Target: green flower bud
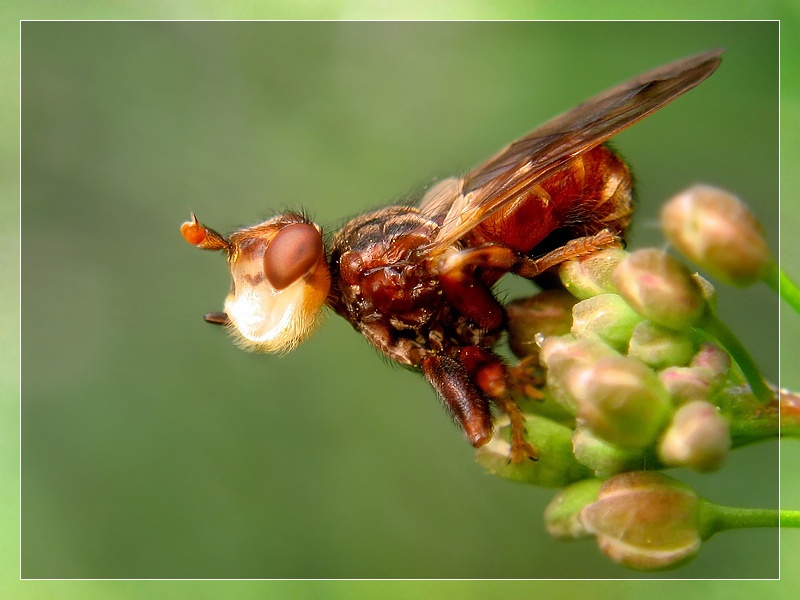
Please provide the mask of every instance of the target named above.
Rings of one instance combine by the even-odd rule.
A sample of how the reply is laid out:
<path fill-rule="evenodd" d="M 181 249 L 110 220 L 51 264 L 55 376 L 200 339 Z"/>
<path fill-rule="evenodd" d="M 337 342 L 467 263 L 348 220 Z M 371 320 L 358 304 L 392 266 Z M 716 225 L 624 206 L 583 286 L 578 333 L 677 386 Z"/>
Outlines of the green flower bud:
<path fill-rule="evenodd" d="M 671 329 L 682 330 L 690 328 L 703 314 L 706 308 L 706 304 L 702 289 L 684 265 L 660 250 L 654 249 L 642 249 L 631 253 L 628 258 L 622 261 L 613 274 L 613 279 L 622 297 L 640 314 L 658 324 Z"/>
<path fill-rule="evenodd" d="M 564 539 L 576 539 L 590 536 L 580 520 L 580 512 L 589 504 L 597 500 L 599 490 L 603 482 L 598 479 L 587 479 L 573 484 L 560 491 L 547 506 L 544 512 L 544 519 L 547 530 L 551 536 Z"/>
<path fill-rule="evenodd" d="M 568 388 L 572 371 L 579 367 L 590 365 L 596 362 L 599 358 L 619 355 L 605 344 L 595 340 L 576 340 L 571 336 L 546 337 L 541 346 L 540 361 L 547 368 L 546 379 L 547 386 L 554 400 L 574 416 L 578 413 L 578 405 Z"/>
<path fill-rule="evenodd" d="M 673 406 L 669 395 L 656 374 L 640 361 L 623 356 L 601 358 L 591 365 L 573 368 L 568 374 L 565 387 L 578 406 L 578 419 L 596 434 L 612 444 L 625 448 L 643 448 L 655 440 L 668 420 Z"/>
<path fill-rule="evenodd" d="M 539 345 L 536 339 L 538 334 L 548 337 L 561 335 L 569 333 L 572 323 L 572 308 L 578 300 L 562 288 L 544 291 L 529 298 L 515 300 L 506 305 L 506 311 L 508 318 L 508 338 L 509 346 L 516 356 L 521 358 L 539 354 Z"/>
<path fill-rule="evenodd" d="M 620 472 L 643 468 L 645 465 L 647 453 L 640 449 L 629 449 L 621 448 L 598 437 L 591 430 L 579 425 L 575 430 L 572 437 L 573 447 L 573 453 L 578 461 L 588 467 L 599 477 L 607 477 Z"/>
<path fill-rule="evenodd" d="M 659 445 L 658 452 L 661 459 L 666 465 L 687 467 L 702 472 L 714 471 L 721 466 L 731 446 L 730 424 L 719 414 L 718 408 L 707 402 L 693 401 L 678 408 Z"/>
<path fill-rule="evenodd" d="M 763 279 L 773 260 L 761 228 L 753 214 L 743 202 L 727 191 L 707 185 L 697 185 L 674 197 L 664 205 L 661 215 L 662 227 L 671 243 L 688 258 L 722 280 L 734 285 L 745 286 Z"/>
<path fill-rule="evenodd" d="M 511 480 L 546 487 L 561 487 L 590 476 L 589 469 L 577 462 L 572 453 L 572 432 L 570 428 L 538 415 L 525 414 L 526 439 L 538 450 L 538 461 L 509 462 L 510 444 L 510 427 L 508 418 L 498 420 L 495 433 L 490 442 L 475 451 L 476 461 L 490 473 Z"/>
<path fill-rule="evenodd" d="M 699 551 L 702 540 L 698 525 L 700 506 L 700 500 L 696 493 L 687 486 L 659 472 L 651 471 L 639 471 L 616 475 L 605 482 L 600 489 L 597 500 L 583 508 L 579 518 L 586 531 L 596 535 L 601 550 L 614 561 L 630 568 L 642 570 L 656 570 L 674 568 L 692 559 Z"/>
<path fill-rule="evenodd" d="M 574 296 L 579 299 L 584 300 L 600 294 L 618 292 L 612 280 L 612 275 L 618 264 L 629 254 L 620 248 L 612 248 L 592 253 L 584 258 L 572 260 L 563 263 L 559 269 L 559 278 L 566 289 Z"/>
<path fill-rule="evenodd" d="M 694 345 L 691 339 L 682 333 L 662 327 L 650 321 L 643 321 L 636 326 L 632 333 L 628 349 L 628 355 L 641 360 L 649 366 L 655 369 L 660 369 L 673 365 L 682 366 L 688 363 L 694 352 Z"/>
<path fill-rule="evenodd" d="M 574 305 L 572 312 L 572 318 L 573 322 L 571 330 L 574 336 L 579 339 L 598 339 L 619 351 L 627 349 L 634 328 L 642 321 L 642 317 L 637 313 L 617 294 L 604 293 L 581 301 Z"/>

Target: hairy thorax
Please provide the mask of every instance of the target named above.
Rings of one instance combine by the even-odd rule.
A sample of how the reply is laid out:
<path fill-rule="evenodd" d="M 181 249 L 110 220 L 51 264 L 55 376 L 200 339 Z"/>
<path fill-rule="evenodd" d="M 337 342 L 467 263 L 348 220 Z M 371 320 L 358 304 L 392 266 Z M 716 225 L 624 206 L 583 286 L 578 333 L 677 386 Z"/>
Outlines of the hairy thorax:
<path fill-rule="evenodd" d="M 497 337 L 496 332 L 487 332 L 455 310 L 442 293 L 438 278 L 423 254 L 416 251 L 433 241 L 439 228 L 437 223 L 421 215 L 415 207 L 395 206 L 369 213 L 352 221 L 333 238 L 330 261 L 333 281 L 329 303 L 380 350 L 392 359 L 407 365 L 416 366 L 428 352 L 450 353 L 465 345 L 491 345 Z"/>

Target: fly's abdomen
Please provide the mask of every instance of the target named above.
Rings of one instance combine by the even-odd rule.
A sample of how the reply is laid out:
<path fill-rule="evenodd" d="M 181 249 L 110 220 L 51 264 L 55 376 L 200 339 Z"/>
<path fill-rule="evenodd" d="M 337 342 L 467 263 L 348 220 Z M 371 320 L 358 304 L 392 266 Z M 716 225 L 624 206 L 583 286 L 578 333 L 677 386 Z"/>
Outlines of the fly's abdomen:
<path fill-rule="evenodd" d="M 529 253 L 554 232 L 559 232 L 560 243 L 572 238 L 591 235 L 607 228 L 616 234 L 623 234 L 630 222 L 632 213 L 632 178 L 626 163 L 607 146 L 601 145 L 572 160 L 569 164 L 526 192 L 502 210 L 477 226 L 467 238 L 467 245 L 474 246 L 489 243 L 499 243 L 524 253 Z"/>

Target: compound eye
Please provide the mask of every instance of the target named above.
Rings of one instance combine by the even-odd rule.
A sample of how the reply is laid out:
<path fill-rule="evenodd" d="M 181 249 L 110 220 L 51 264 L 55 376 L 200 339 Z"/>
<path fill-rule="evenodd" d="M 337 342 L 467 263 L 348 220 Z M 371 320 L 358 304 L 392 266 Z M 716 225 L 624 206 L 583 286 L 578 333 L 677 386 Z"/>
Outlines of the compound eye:
<path fill-rule="evenodd" d="M 277 290 L 284 289 L 306 274 L 319 260 L 324 251 L 321 235 L 314 226 L 304 223 L 297 223 L 286 226 L 277 233 L 268 246 L 264 255 L 264 274 L 272 286 Z"/>

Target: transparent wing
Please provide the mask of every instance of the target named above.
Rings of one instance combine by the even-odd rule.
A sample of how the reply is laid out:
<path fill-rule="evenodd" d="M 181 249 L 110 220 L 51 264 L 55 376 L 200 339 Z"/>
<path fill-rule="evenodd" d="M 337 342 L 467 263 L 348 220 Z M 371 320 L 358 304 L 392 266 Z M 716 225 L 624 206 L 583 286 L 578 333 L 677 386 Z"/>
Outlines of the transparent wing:
<path fill-rule="evenodd" d="M 417 205 L 422 214 L 435 221 L 440 221 L 448 214 L 452 207 L 454 201 L 461 196 L 461 188 L 463 180 L 456 177 L 451 177 L 438 182 L 426 191 L 424 195 Z"/>
<path fill-rule="evenodd" d="M 717 49 L 670 63 L 645 73 L 598 95 L 551 120 L 522 138 L 512 143 L 486 162 L 468 173 L 459 183 L 457 192 L 450 188 L 453 197 L 445 203 L 439 202 L 438 207 L 450 205 L 443 224 L 430 251 L 434 253 L 458 241 L 473 228 L 575 158 L 609 139 L 616 134 L 669 103 L 707 78 L 720 64 L 723 50 Z"/>

